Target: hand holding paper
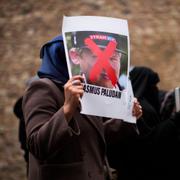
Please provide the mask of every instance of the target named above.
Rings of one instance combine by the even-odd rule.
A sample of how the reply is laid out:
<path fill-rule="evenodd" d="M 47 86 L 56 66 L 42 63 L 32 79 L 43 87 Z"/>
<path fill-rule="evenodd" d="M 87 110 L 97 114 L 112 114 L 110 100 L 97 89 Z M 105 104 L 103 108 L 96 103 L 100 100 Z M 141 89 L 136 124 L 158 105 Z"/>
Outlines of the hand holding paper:
<path fill-rule="evenodd" d="M 143 112 L 142 113 L 142 108 L 138 100 L 136 99 L 138 98 L 134 98 L 133 111 L 132 113 L 133 115 L 134 116 L 138 119 L 141 117 Z"/>
<path fill-rule="evenodd" d="M 69 79 L 67 83 L 64 85 L 64 89 L 65 99 L 63 110 L 67 120 L 68 121 L 72 118 L 73 114 L 78 106 L 79 106 L 79 100 L 82 96 L 84 92 L 83 88 L 83 84 L 82 83 L 84 78 L 80 75 L 78 75 Z"/>

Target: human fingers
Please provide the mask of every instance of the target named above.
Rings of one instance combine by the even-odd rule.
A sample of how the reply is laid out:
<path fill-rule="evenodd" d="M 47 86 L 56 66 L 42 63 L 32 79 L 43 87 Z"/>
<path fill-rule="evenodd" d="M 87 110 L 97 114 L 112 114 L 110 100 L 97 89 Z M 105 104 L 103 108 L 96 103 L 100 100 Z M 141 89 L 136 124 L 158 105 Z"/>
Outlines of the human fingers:
<path fill-rule="evenodd" d="M 83 88 L 83 84 L 79 78 L 77 77 L 73 78 L 72 78 L 65 84 L 64 88 L 66 97 L 67 96 L 69 96 L 69 99 L 71 96 L 71 100 L 72 99 L 76 98 L 77 99 L 80 97 L 82 97 L 84 92 Z"/>
<path fill-rule="evenodd" d="M 143 112 L 141 108 L 140 110 L 138 110 L 136 111 L 134 116 L 138 119 L 143 115 Z"/>
<path fill-rule="evenodd" d="M 134 104 L 140 105 L 140 104 L 137 98 L 135 96 L 133 100 Z"/>
<path fill-rule="evenodd" d="M 78 80 L 82 82 L 84 82 L 84 76 L 80 75 L 76 75 L 72 77 L 71 80 L 73 81 Z"/>
<path fill-rule="evenodd" d="M 78 78 L 77 80 L 73 80 L 71 83 L 71 87 L 70 87 L 73 92 L 78 94 L 78 93 L 82 94 L 84 92 L 83 88 L 83 84 Z"/>
<path fill-rule="evenodd" d="M 76 75 L 78 76 L 73 76 L 71 80 L 72 89 L 75 94 L 77 94 L 78 97 L 78 94 L 81 98 L 84 92 L 83 87 L 83 82 L 82 84 L 84 77 L 80 75 Z"/>
<path fill-rule="evenodd" d="M 76 89 L 76 90 L 75 94 L 77 98 L 82 98 L 82 97 L 84 93 L 83 87 L 82 89 Z"/>
<path fill-rule="evenodd" d="M 83 77 L 80 75 L 76 75 L 78 76 L 74 76 L 69 79 L 64 86 L 65 91 L 66 90 L 70 88 L 72 86 L 77 85 L 81 85 L 82 87 L 82 83 L 83 79 L 82 81 Z"/>
<path fill-rule="evenodd" d="M 84 76 L 78 75 L 71 77 L 64 86 L 65 90 L 66 89 L 72 86 L 78 86 L 76 85 L 83 86 L 83 82 L 82 84 L 84 78 L 82 77 Z"/>
<path fill-rule="evenodd" d="M 74 80 L 70 83 L 74 86 L 83 86 L 82 82 L 80 81 L 82 80 L 77 79 L 75 80 Z"/>
<path fill-rule="evenodd" d="M 143 112 L 142 110 L 142 106 L 140 105 L 138 101 L 136 102 L 134 102 L 133 111 L 133 116 L 134 116 L 138 119 L 142 116 Z"/>

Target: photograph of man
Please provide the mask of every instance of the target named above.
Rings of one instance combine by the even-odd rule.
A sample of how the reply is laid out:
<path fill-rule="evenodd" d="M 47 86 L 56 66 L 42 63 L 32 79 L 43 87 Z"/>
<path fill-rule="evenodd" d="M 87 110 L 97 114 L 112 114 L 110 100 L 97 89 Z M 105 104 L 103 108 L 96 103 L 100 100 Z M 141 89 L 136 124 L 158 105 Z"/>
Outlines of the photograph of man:
<path fill-rule="evenodd" d="M 125 65 L 129 64 L 127 62 L 128 57 L 127 56 L 127 36 L 124 36 L 116 34 L 104 32 L 90 31 L 79 31 L 77 32 L 73 32 L 65 34 L 68 40 L 69 38 L 69 44 L 70 44 L 68 49 L 70 62 L 71 62 L 71 66 L 73 75 L 77 74 L 81 74 L 85 76 L 86 83 L 92 84 L 98 86 L 114 89 L 122 90 L 124 88 L 119 84 L 119 79 L 121 72 L 121 61 L 123 56 L 126 61 Z M 127 65 L 123 71 L 123 72 L 127 73 Z"/>

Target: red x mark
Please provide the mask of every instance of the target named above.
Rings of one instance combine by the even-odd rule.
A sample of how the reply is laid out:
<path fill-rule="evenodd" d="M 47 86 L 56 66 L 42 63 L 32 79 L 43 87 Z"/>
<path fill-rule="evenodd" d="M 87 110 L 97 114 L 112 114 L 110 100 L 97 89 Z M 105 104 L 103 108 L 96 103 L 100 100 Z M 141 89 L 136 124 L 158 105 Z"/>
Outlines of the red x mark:
<path fill-rule="evenodd" d="M 95 82 L 98 78 L 99 75 L 103 69 L 107 72 L 107 74 L 111 81 L 113 86 L 117 83 L 117 79 L 115 71 L 112 67 L 109 61 L 110 58 L 113 54 L 116 48 L 117 43 L 114 41 L 110 41 L 104 51 L 101 50 L 92 39 L 88 38 L 86 38 L 85 41 L 85 43 L 89 48 L 97 57 L 96 63 L 95 63 L 90 72 L 89 77 L 90 81 Z"/>

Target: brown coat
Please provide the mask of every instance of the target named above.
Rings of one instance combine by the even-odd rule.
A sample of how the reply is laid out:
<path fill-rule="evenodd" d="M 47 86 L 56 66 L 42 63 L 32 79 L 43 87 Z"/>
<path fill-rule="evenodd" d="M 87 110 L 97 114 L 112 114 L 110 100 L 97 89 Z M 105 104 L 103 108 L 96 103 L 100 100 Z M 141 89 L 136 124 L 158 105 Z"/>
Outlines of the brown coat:
<path fill-rule="evenodd" d="M 80 114 L 78 108 L 69 125 L 66 120 L 62 108 L 64 101 L 63 89 L 56 86 L 52 81 L 45 79 L 33 82 L 26 92 L 23 99 L 23 109 L 26 125 L 27 139 L 27 143 L 29 151 L 29 180 L 86 180 L 90 179 L 95 180 L 104 180 L 104 160 L 106 148 L 104 133 L 104 127 L 102 118 L 93 116 L 88 116 Z M 122 129 L 122 121 L 118 120 L 115 131 L 120 127 Z M 112 123 L 105 123 L 111 125 L 112 129 Z M 111 134 L 111 130 L 106 134 Z"/>

